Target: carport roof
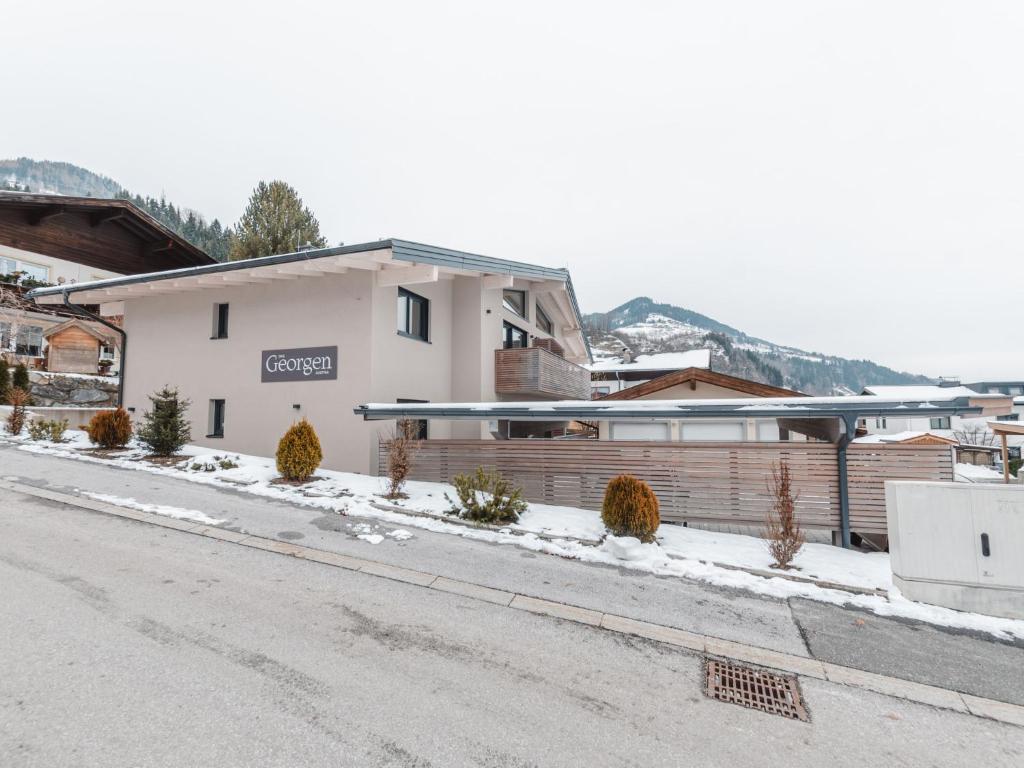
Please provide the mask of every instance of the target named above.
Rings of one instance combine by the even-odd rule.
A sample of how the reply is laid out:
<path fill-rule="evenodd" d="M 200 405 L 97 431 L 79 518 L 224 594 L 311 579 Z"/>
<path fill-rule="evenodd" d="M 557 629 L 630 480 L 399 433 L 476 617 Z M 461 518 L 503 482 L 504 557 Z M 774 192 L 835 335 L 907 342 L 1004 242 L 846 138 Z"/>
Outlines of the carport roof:
<path fill-rule="evenodd" d="M 357 406 L 353 412 L 367 420 L 384 420 L 405 418 L 451 420 L 478 420 L 507 419 L 519 421 L 586 420 L 634 420 L 738 417 L 781 418 L 836 418 L 853 419 L 870 416 L 903 416 L 985 415 L 1003 411 L 994 401 L 1005 401 L 1004 397 L 994 398 L 976 395 L 930 400 L 894 400 L 872 396 L 710 399 L 672 400 L 483 402 L 475 403 L 371 403 Z"/>

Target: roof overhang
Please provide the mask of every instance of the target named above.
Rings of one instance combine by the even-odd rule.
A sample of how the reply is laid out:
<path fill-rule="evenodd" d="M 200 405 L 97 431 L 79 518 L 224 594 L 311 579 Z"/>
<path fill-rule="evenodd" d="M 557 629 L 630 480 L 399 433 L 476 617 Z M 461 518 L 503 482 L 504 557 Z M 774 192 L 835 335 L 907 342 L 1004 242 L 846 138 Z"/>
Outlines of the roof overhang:
<path fill-rule="evenodd" d="M 211 257 L 128 200 L 64 196 L 60 195 L 0 192 L 0 244 L 31 253 L 36 253 L 121 274 L 135 274 L 216 263 Z"/>
<path fill-rule="evenodd" d="M 563 333 L 574 356 L 590 359 L 589 345 L 582 330 L 582 319 L 568 270 L 505 260 L 395 239 L 367 243 L 308 250 L 278 255 L 52 287 L 35 289 L 27 295 L 40 304 L 64 304 L 66 298 L 80 304 L 102 304 L 183 292 L 286 280 L 313 278 L 355 270 L 369 270 L 379 272 L 379 285 L 408 285 L 452 278 L 459 275 L 501 278 L 509 276 L 530 282 L 531 293 L 551 295 L 551 303 L 561 316 Z"/>

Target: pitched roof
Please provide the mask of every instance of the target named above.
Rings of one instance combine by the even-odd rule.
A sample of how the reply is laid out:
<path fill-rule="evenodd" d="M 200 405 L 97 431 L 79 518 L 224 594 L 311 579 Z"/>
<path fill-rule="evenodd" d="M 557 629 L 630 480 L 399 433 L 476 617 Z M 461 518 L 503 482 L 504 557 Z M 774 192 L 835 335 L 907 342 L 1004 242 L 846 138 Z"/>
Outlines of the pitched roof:
<path fill-rule="evenodd" d="M 85 322 L 79 318 L 72 318 L 57 325 L 50 327 L 43 331 L 43 336 L 48 338 L 72 328 L 78 328 L 91 335 L 101 342 L 108 342 L 113 340 L 115 335 L 111 332 L 105 334 L 91 324 Z"/>
<path fill-rule="evenodd" d="M 211 257 L 128 200 L 65 196 L 61 195 L 0 192 L 0 243 L 15 248 L 122 274 L 134 274 L 216 263 Z"/>
<path fill-rule="evenodd" d="M 681 384 L 690 384 L 695 389 L 698 382 L 706 383 L 757 397 L 805 397 L 804 393 L 784 388 L 778 387 L 696 367 L 668 373 L 638 385 L 605 395 L 597 400 L 624 400 L 641 399 L 647 396 Z"/>

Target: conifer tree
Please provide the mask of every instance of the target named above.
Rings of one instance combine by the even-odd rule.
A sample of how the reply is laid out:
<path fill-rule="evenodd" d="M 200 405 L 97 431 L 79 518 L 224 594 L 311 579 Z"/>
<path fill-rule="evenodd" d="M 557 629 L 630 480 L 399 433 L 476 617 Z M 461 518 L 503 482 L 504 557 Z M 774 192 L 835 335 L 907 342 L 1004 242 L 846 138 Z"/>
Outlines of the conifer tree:
<path fill-rule="evenodd" d="M 191 401 L 179 397 L 178 391 L 170 387 L 165 387 L 149 397 L 152 408 L 143 415 L 142 425 L 136 429 L 136 437 L 151 450 L 155 456 L 172 456 L 191 440 L 190 423 L 186 413 Z"/>
<path fill-rule="evenodd" d="M 326 239 L 321 235 L 318 222 L 313 214 L 303 203 L 296 190 L 285 182 L 276 180 L 268 183 L 261 181 L 254 190 L 247 207 L 236 227 L 230 253 L 230 260 L 239 260 L 291 252 L 308 243 L 318 247 L 326 247 Z"/>

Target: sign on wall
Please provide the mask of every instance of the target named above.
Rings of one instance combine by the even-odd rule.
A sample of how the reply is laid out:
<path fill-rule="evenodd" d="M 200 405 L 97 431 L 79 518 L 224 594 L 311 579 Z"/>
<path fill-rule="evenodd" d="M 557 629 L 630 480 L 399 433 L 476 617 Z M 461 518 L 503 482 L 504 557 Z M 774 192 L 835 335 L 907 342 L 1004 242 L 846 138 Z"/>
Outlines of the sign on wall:
<path fill-rule="evenodd" d="M 337 346 L 269 350 L 261 351 L 261 382 L 283 382 L 329 380 L 337 380 Z"/>

